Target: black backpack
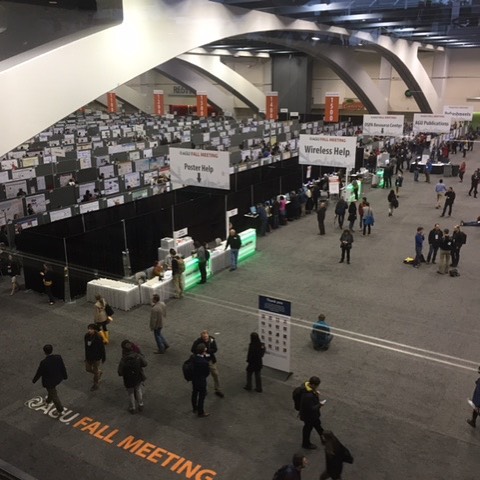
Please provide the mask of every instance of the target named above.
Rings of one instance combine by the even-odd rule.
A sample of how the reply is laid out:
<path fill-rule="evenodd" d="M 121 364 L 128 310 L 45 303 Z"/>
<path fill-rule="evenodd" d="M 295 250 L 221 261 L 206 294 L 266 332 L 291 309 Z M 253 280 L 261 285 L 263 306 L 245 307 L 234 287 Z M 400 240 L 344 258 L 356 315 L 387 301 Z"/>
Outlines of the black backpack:
<path fill-rule="evenodd" d="M 143 380 L 142 373 L 142 369 L 140 359 L 136 356 L 127 356 L 124 360 L 123 371 L 123 375 L 124 381 L 126 385 L 136 385 Z"/>
<path fill-rule="evenodd" d="M 207 262 L 210 258 L 210 252 L 206 247 L 205 250 L 205 258 Z"/>
<path fill-rule="evenodd" d="M 274 475 L 272 480 L 284 480 L 288 477 L 288 478 L 292 478 L 291 475 L 296 472 L 295 471 L 295 467 L 291 464 L 287 464 L 289 465 L 284 465 L 279 469 L 276 471 Z"/>
<path fill-rule="evenodd" d="M 194 355 L 191 355 L 188 359 L 183 362 L 182 369 L 183 375 L 185 379 L 187 382 L 192 381 L 193 381 L 193 377 L 194 363 L 193 364 L 194 359 Z"/>
<path fill-rule="evenodd" d="M 300 386 L 295 388 L 292 393 L 292 400 L 293 398 L 294 406 L 295 410 L 300 411 L 302 397 L 304 392 L 305 392 L 305 388 L 303 384 Z"/>

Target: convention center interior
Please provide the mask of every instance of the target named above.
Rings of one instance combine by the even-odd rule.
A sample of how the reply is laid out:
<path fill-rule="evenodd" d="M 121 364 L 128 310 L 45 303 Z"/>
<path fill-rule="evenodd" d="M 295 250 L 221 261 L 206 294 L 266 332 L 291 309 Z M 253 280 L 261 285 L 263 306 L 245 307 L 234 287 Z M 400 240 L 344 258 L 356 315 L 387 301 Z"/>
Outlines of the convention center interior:
<path fill-rule="evenodd" d="M 0 305 L 3 390 L 0 394 L 0 480 L 130 479 L 255 480 L 333 480 L 477 479 L 480 471 L 480 331 L 475 290 L 480 266 L 480 88 L 480 0 L 1 0 L 0 7 Z"/>

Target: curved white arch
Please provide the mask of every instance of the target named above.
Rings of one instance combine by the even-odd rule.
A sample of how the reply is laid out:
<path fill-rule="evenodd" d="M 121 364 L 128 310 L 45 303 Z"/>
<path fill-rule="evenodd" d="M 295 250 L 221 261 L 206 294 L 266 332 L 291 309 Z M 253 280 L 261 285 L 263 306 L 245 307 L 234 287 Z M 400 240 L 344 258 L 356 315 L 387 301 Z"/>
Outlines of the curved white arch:
<path fill-rule="evenodd" d="M 124 20 L 122 24 L 79 38 L 68 38 L 48 44 L 0 63 L 0 89 L 2 112 L 0 119 L 0 156 L 83 105 L 148 70 L 195 48 L 223 38 L 254 32 L 281 30 L 301 30 L 347 36 L 351 33 L 341 28 L 323 26 L 310 22 L 279 17 L 266 13 L 235 8 L 204 0 L 124 0 Z M 418 79 L 420 75 L 421 64 L 417 70 Z M 405 51 L 408 45 L 405 41 Z"/>

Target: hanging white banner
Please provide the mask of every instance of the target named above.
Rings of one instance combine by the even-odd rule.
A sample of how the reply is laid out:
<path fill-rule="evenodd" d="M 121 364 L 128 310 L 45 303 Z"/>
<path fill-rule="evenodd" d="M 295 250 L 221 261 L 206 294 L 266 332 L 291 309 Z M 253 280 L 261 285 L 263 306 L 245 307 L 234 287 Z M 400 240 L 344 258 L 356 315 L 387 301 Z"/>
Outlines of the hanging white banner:
<path fill-rule="evenodd" d="M 414 114 L 413 125 L 413 132 L 416 133 L 420 132 L 429 133 L 450 133 L 451 116 L 447 115 L 423 114 Z"/>
<path fill-rule="evenodd" d="M 326 166 L 349 168 L 353 168 L 355 164 L 356 145 L 357 141 L 356 137 L 326 136 L 318 136 L 301 134 L 299 138 L 299 164 Z"/>
<path fill-rule="evenodd" d="M 450 115 L 453 120 L 464 121 L 472 121 L 473 117 L 473 106 L 453 106 L 449 105 L 443 107 L 443 115 Z"/>
<path fill-rule="evenodd" d="M 364 115 L 363 120 L 363 135 L 392 136 L 402 136 L 404 128 L 404 115 Z"/>

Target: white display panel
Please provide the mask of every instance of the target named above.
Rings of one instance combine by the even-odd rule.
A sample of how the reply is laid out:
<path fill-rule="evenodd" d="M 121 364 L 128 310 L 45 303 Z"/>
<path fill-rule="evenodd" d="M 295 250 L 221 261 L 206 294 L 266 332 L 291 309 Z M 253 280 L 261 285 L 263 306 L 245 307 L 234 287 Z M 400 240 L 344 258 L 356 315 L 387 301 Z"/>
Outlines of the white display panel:
<path fill-rule="evenodd" d="M 427 133 L 449 133 L 451 125 L 451 116 L 447 115 L 421 114 L 414 114 L 413 125 L 413 132 L 416 133 L 422 132 Z"/>
<path fill-rule="evenodd" d="M 119 196 L 107 199 L 107 206 L 110 207 L 120 205 L 124 203 L 125 203 L 124 196 L 122 195 L 120 196 Z"/>
<path fill-rule="evenodd" d="M 124 176 L 125 188 L 130 189 L 132 189 L 140 186 L 140 173 L 138 172 L 134 172 L 127 174 Z"/>
<path fill-rule="evenodd" d="M 26 180 L 19 180 L 21 181 L 10 182 L 5 184 L 6 199 L 7 198 L 8 199 L 17 197 L 17 193 L 18 195 L 20 188 L 25 194 L 29 193 L 27 191 L 27 184 Z"/>
<path fill-rule="evenodd" d="M 27 197 L 26 198 L 26 203 L 28 208 L 29 203 L 32 206 L 34 213 L 42 213 L 46 211 L 47 209 L 46 199 L 44 194 L 39 194 Z"/>
<path fill-rule="evenodd" d="M 96 211 L 100 209 L 100 206 L 98 201 L 95 201 L 86 203 L 79 205 L 79 212 L 82 214 L 92 211 Z"/>
<path fill-rule="evenodd" d="M 468 105 L 460 106 L 455 106 L 449 105 L 443 107 L 443 115 L 450 115 L 453 120 L 460 121 L 472 121 L 473 117 L 473 106 L 466 106 Z"/>
<path fill-rule="evenodd" d="M 363 120 L 363 134 L 365 135 L 394 136 L 402 136 L 404 128 L 404 115 L 364 115 Z"/>
<path fill-rule="evenodd" d="M 109 195 L 117 193 L 120 191 L 119 182 L 117 177 L 110 179 L 106 179 L 104 182 L 104 195 Z"/>
<path fill-rule="evenodd" d="M 52 222 L 60 220 L 71 217 L 72 215 L 72 211 L 70 207 L 62 209 L 59 210 L 49 212 L 50 220 Z"/>
<path fill-rule="evenodd" d="M 132 172 L 133 168 L 132 167 L 132 163 L 130 162 L 121 162 L 117 164 L 118 172 L 119 175 L 124 175 Z"/>
<path fill-rule="evenodd" d="M 4 201 L 0 203 L 0 225 L 5 225 L 9 221 L 10 221 L 17 217 L 21 217 L 24 215 L 23 204 L 22 199 L 15 199 Z"/>
<path fill-rule="evenodd" d="M 299 163 L 309 165 L 329 166 L 342 168 L 353 168 L 355 164 L 356 145 L 357 141 L 356 137 L 320 136 L 305 135 L 301 134 L 299 141 Z"/>

